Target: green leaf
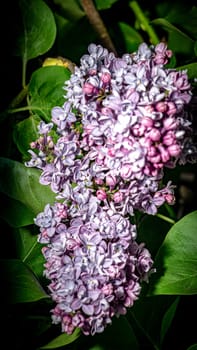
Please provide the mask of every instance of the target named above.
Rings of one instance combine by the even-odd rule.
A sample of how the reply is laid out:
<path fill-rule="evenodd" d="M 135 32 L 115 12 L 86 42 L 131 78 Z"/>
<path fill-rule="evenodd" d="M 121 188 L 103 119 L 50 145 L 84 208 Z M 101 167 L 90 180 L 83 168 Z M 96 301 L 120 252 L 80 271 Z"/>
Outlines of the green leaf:
<path fill-rule="evenodd" d="M 30 117 L 23 120 L 18 123 L 14 126 L 13 135 L 14 141 L 16 144 L 18 149 L 25 159 L 25 160 L 30 157 L 26 156 L 29 154 L 27 152 L 30 148 L 30 143 L 38 138 L 38 131 L 37 127 L 40 122 L 40 118 L 34 115 L 31 115 Z"/>
<path fill-rule="evenodd" d="M 15 228 L 29 225 L 33 223 L 34 213 L 25 206 L 24 204 L 17 200 L 15 200 L 1 194 L 3 206 L 1 208 L 0 215 L 11 227 L 15 227 Z"/>
<path fill-rule="evenodd" d="M 187 72 L 189 79 L 193 79 L 197 77 L 197 63 L 190 63 L 192 64 L 188 64 L 183 66 L 176 67 L 177 70 L 187 70 Z"/>
<path fill-rule="evenodd" d="M 176 297 L 175 301 L 172 303 L 166 312 L 163 318 L 161 326 L 161 330 L 160 335 L 161 343 L 162 343 L 167 332 L 170 327 L 171 324 L 176 312 L 178 304 L 180 300 L 180 297 Z"/>
<path fill-rule="evenodd" d="M 178 28 L 165 19 L 163 18 L 158 18 L 150 22 L 154 25 L 156 25 L 161 26 L 163 29 L 167 31 L 169 35 L 168 40 L 168 46 L 173 52 L 178 53 L 189 54 L 193 55 L 194 40 L 184 32 L 182 31 Z"/>
<path fill-rule="evenodd" d="M 125 47 L 127 52 L 133 52 L 137 50 L 140 43 L 142 43 L 143 39 L 139 33 L 137 31 L 127 24 L 123 22 L 119 22 L 118 24 L 123 35 L 123 37 L 125 41 Z"/>
<path fill-rule="evenodd" d="M 68 80 L 71 74 L 70 70 L 62 66 L 47 66 L 38 69 L 33 73 L 29 84 L 30 102 L 30 107 L 38 113 L 42 117 L 47 121 L 51 121 L 51 109 L 55 106 L 62 106 L 65 101 L 64 97 L 65 92 L 63 88 L 65 81 Z"/>
<path fill-rule="evenodd" d="M 43 255 L 41 251 L 42 246 L 38 241 L 38 235 L 32 232 L 31 227 L 24 227 L 16 230 L 15 231 L 15 239 L 16 243 L 17 257 L 23 261 L 34 273 L 38 278 L 42 278 L 43 274 L 43 267 L 45 260 Z"/>
<path fill-rule="evenodd" d="M 67 1 L 57 0 L 53 0 L 54 4 L 60 8 L 60 11 L 63 17 L 72 21 L 76 21 L 85 16 L 85 12 L 83 10 L 81 5 L 80 7 L 80 2 L 77 0 Z"/>
<path fill-rule="evenodd" d="M 188 349 L 187 347 L 187 350 L 197 350 L 197 344 L 195 344 L 191 345 Z"/>
<path fill-rule="evenodd" d="M 97 10 L 105 10 L 111 8 L 112 5 L 118 1 L 119 0 L 104 0 L 106 1 L 100 0 L 95 0 L 95 2 Z"/>
<path fill-rule="evenodd" d="M 193 38 L 197 38 L 197 29 L 196 25 L 197 21 L 197 7 L 195 6 L 191 6 L 190 2 L 180 3 L 182 2 L 176 2 L 173 4 L 169 2 L 169 10 L 167 14 L 166 18 L 169 22 L 179 26 L 181 28 Z"/>
<path fill-rule="evenodd" d="M 40 171 L 36 169 L 32 168 L 28 168 L 19 162 L 9 159 L 1 157 L 0 160 L 0 175 L 1 179 L 0 186 L 0 191 L 10 197 L 20 202 L 25 205 L 28 209 L 36 215 L 43 210 L 47 203 L 53 203 L 55 199 L 55 194 L 51 190 L 49 186 L 44 186 L 39 183 Z"/>
<path fill-rule="evenodd" d="M 22 18 L 20 34 L 17 38 L 17 50 L 16 54 L 20 55 L 23 59 L 24 62 L 26 62 L 30 59 L 37 57 L 47 52 L 52 46 L 54 42 L 56 35 L 56 26 L 53 14 L 49 7 L 48 7 L 44 1 L 40 0 L 19 0 L 19 4 Z"/>
<path fill-rule="evenodd" d="M 113 349 L 121 349 L 121 345 L 124 350 L 127 350 L 134 349 L 138 350 L 139 348 L 138 340 L 137 339 L 135 333 L 131 324 L 130 324 L 125 316 L 121 316 L 118 318 L 113 318 L 112 321 L 112 325 L 106 328 L 105 332 L 104 333 L 105 344 L 109 346 L 106 347 L 109 348 L 111 343 L 112 345 L 113 343 Z"/>
<path fill-rule="evenodd" d="M 73 333 L 72 335 L 67 335 L 69 334 L 64 333 L 54 339 L 47 344 L 43 346 L 40 347 L 40 349 L 55 349 L 61 347 L 62 347 L 71 343 L 77 339 L 80 335 L 81 334 L 79 329 L 76 329 Z"/>
<path fill-rule="evenodd" d="M 128 310 L 128 318 L 130 322 L 133 326 L 135 333 L 139 333 L 138 340 L 145 336 L 150 343 L 156 345 L 160 348 L 161 342 L 160 336 L 163 320 L 165 316 L 166 310 L 168 310 L 171 306 L 175 302 L 176 298 L 175 296 L 163 295 L 148 297 L 144 296 L 142 292 L 140 297 L 134 304 L 132 308 Z"/>
<path fill-rule="evenodd" d="M 181 219 L 171 228 L 157 254 L 155 260 L 156 273 L 153 274 L 150 280 L 150 284 L 149 295 L 169 294 L 178 295 L 192 295 L 197 293 L 197 216 L 197 211 L 194 211 Z"/>
<path fill-rule="evenodd" d="M 1 289 L 2 297 L 1 295 L 1 300 L 5 300 L 12 304 L 19 303 L 34 302 L 45 298 L 49 298 L 35 276 L 27 266 L 21 261 L 17 259 L 5 259 L 0 261 L 1 277 L 1 284 L 5 287 Z"/>
<path fill-rule="evenodd" d="M 138 226 L 138 238 L 139 242 L 146 242 L 146 246 L 147 246 L 151 254 L 152 258 L 154 258 L 166 235 L 172 225 L 169 223 L 155 216 L 151 215 L 145 215 L 143 219 L 140 222 Z"/>
<path fill-rule="evenodd" d="M 132 324 L 130 324 L 125 316 L 121 316 L 118 318 L 114 317 L 112 320 L 112 324 L 107 327 L 103 333 L 94 335 L 94 344 L 102 347 L 102 345 L 104 349 L 109 349 L 118 350 L 122 348 L 122 349 L 127 350 L 133 349 L 138 350 L 139 346 L 138 341 L 136 335 L 132 326 Z"/>
<path fill-rule="evenodd" d="M 197 42 L 196 40 L 194 47 L 194 51 L 196 56 L 197 56 Z"/>

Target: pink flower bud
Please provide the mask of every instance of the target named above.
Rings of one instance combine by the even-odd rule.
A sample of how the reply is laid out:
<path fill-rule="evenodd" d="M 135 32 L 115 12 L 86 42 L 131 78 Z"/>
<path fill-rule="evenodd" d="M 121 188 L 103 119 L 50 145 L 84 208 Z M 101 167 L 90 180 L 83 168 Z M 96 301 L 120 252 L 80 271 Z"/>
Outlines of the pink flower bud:
<path fill-rule="evenodd" d="M 170 49 L 166 50 L 166 56 L 170 58 L 170 56 L 171 58 L 173 54 L 172 50 L 168 50 Z"/>
<path fill-rule="evenodd" d="M 151 130 L 149 134 L 150 139 L 153 141 L 159 141 L 161 136 L 161 134 L 159 130 L 155 128 L 151 129 Z"/>
<path fill-rule="evenodd" d="M 141 136 L 143 135 L 145 131 L 145 128 L 142 124 L 141 126 L 138 124 L 137 124 L 132 127 L 132 131 L 135 136 Z"/>
<path fill-rule="evenodd" d="M 173 144 L 175 139 L 174 134 L 172 131 L 168 131 L 163 137 L 162 143 L 167 146 L 169 146 Z"/>
<path fill-rule="evenodd" d="M 94 86 L 91 84 L 87 82 L 85 82 L 83 88 L 83 90 L 84 94 L 89 95 L 95 94 L 94 93 L 96 89 L 95 86 Z"/>
<path fill-rule="evenodd" d="M 97 189 L 96 195 L 99 200 L 104 200 L 108 197 L 107 196 L 106 192 L 102 189 L 98 190 Z"/>
<path fill-rule="evenodd" d="M 147 158 L 150 162 L 154 164 L 155 163 L 159 163 L 161 160 L 161 158 L 159 154 L 158 155 L 151 157 L 147 157 Z"/>
<path fill-rule="evenodd" d="M 110 148 L 107 153 L 110 157 L 114 157 L 116 153 L 116 152 L 114 148 Z"/>
<path fill-rule="evenodd" d="M 169 205 L 173 205 L 175 202 L 175 196 L 172 194 L 169 193 L 165 195 L 165 199 L 166 201 Z"/>
<path fill-rule="evenodd" d="M 151 172 L 150 168 L 148 168 L 150 167 L 146 165 L 144 169 L 144 174 L 148 176 L 150 176 Z"/>
<path fill-rule="evenodd" d="M 175 157 L 179 156 L 179 155 L 181 151 L 181 149 L 179 145 L 177 144 L 173 144 L 175 145 L 172 145 L 168 147 L 168 151 L 170 155 Z"/>
<path fill-rule="evenodd" d="M 95 178 L 95 180 L 94 180 L 97 185 L 103 185 L 103 180 L 99 178 Z"/>
<path fill-rule="evenodd" d="M 31 142 L 30 145 L 31 148 L 34 149 L 37 147 L 37 143 L 35 142 Z"/>
<path fill-rule="evenodd" d="M 104 295 L 109 295 L 113 293 L 113 287 L 111 283 L 107 283 L 109 284 L 103 286 L 102 289 L 102 293 L 103 291 Z"/>
<path fill-rule="evenodd" d="M 158 148 L 160 152 L 161 158 L 163 163 L 166 163 L 170 158 L 170 156 L 168 150 L 162 146 L 158 146 Z"/>
<path fill-rule="evenodd" d="M 151 157 L 155 156 L 157 154 L 157 150 L 156 147 L 152 146 L 148 149 L 148 156 Z"/>
<path fill-rule="evenodd" d="M 150 175 L 154 177 L 158 175 L 158 171 L 155 167 L 155 169 L 151 169 Z"/>
<path fill-rule="evenodd" d="M 102 72 L 101 79 L 101 80 L 104 84 L 108 84 L 111 80 L 111 74 L 108 72 L 104 72 L 103 74 Z"/>
<path fill-rule="evenodd" d="M 164 164 L 163 166 L 163 163 L 159 162 L 160 163 L 154 163 L 154 167 L 157 169 L 159 169 L 163 168 Z"/>
<path fill-rule="evenodd" d="M 160 55 L 161 54 L 157 54 L 154 59 L 155 64 L 160 65 L 161 64 L 162 65 L 166 63 L 167 63 L 167 61 L 162 54 Z"/>
<path fill-rule="evenodd" d="M 169 115 L 172 115 L 176 113 L 177 111 L 176 105 L 172 102 L 168 102 L 167 106 L 168 104 L 168 108 L 167 113 Z"/>
<path fill-rule="evenodd" d="M 167 108 L 167 106 L 166 102 L 158 102 L 156 105 L 156 109 L 158 112 L 162 112 L 162 113 L 166 112 Z"/>
<path fill-rule="evenodd" d="M 123 198 L 123 196 L 122 192 L 119 191 L 115 193 L 114 192 L 113 199 L 115 203 L 119 203 L 122 202 Z"/>
<path fill-rule="evenodd" d="M 141 123 L 143 126 L 148 127 L 152 127 L 153 125 L 153 120 L 149 117 L 143 117 Z"/>

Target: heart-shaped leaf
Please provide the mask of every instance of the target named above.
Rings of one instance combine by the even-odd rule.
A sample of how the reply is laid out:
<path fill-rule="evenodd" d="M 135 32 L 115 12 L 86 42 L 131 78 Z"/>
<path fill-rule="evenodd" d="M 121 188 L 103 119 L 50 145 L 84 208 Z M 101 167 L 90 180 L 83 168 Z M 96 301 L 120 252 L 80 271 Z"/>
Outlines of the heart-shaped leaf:
<path fill-rule="evenodd" d="M 170 230 L 166 236 L 165 239 L 158 252 L 155 259 L 155 263 L 156 273 L 153 274 L 150 279 L 150 285 L 149 294 L 154 295 L 163 294 L 186 295 L 197 294 L 197 211 L 188 214 L 176 223 Z"/>
<path fill-rule="evenodd" d="M 62 66 L 46 66 L 41 68 L 40 68 L 33 73 L 29 83 L 30 103 L 31 108 L 43 118 L 47 121 L 51 121 L 51 109 L 55 106 L 61 106 L 65 102 L 65 98 L 63 96 L 66 92 L 63 90 L 64 82 L 69 79 L 71 74 L 70 70 Z"/>
<path fill-rule="evenodd" d="M 38 278 L 42 278 L 43 274 L 43 271 L 44 267 L 43 267 L 45 260 L 43 255 L 41 251 L 42 246 L 38 241 L 38 235 L 32 232 L 31 227 L 22 227 L 16 230 L 15 231 L 15 237 L 17 253 L 17 257 L 23 261 L 26 265 L 28 265 L 34 273 Z"/>
<path fill-rule="evenodd" d="M 36 215 L 41 212 L 47 203 L 53 203 L 55 199 L 55 195 L 48 186 L 44 186 L 39 183 L 40 171 L 36 169 L 32 168 L 28 168 L 19 162 L 6 158 L 0 158 L 0 174 L 1 178 L 0 187 L 0 191 L 12 198 L 22 203 L 32 212 Z"/>
<path fill-rule="evenodd" d="M 44 1 L 40 0 L 19 0 L 19 5 L 21 13 L 22 18 L 20 22 L 21 26 L 19 34 L 17 37 L 16 50 L 16 54 L 20 55 L 25 63 L 29 60 L 33 58 L 37 57 L 43 54 L 49 50 L 52 46 L 54 42 L 56 35 L 56 27 L 55 20 L 53 14 L 51 10 Z"/>
<path fill-rule="evenodd" d="M 124 38 L 126 50 L 128 52 L 133 52 L 137 50 L 138 48 L 139 44 L 143 42 L 142 36 L 134 29 L 129 25 L 123 22 L 119 22 L 119 26 Z"/>
<path fill-rule="evenodd" d="M 19 303 L 32 302 L 40 300 L 44 298 L 49 298 L 49 297 L 44 290 L 35 276 L 31 271 L 21 260 L 17 259 L 5 259 L 0 261 L 1 277 L 1 283 L 4 288 L 1 288 L 1 300 L 5 300 L 10 303 Z"/>
<path fill-rule="evenodd" d="M 160 335 L 160 339 L 161 343 L 162 343 L 168 330 L 170 327 L 172 321 L 175 315 L 180 298 L 181 297 L 176 297 L 175 301 L 173 302 L 167 310 L 164 316 L 162 321 Z"/>
<path fill-rule="evenodd" d="M 184 32 L 175 26 L 167 20 L 164 18 L 157 18 L 150 22 L 154 25 L 157 25 L 162 27 L 162 28 L 168 32 L 168 47 L 173 50 L 174 53 L 183 53 L 183 54 L 187 53 L 192 55 L 193 54 L 194 40 Z"/>
<path fill-rule="evenodd" d="M 0 215 L 11 227 L 15 227 L 15 228 L 33 224 L 34 214 L 31 210 L 27 208 L 24 204 L 19 201 L 2 194 L 1 193 L 2 199 L 1 197 L 2 201 L 3 204 L 1 208 Z"/>
<path fill-rule="evenodd" d="M 14 140 L 20 152 L 24 157 L 24 160 L 28 160 L 26 159 L 29 158 L 27 150 L 28 151 L 30 148 L 30 143 L 38 138 L 38 131 L 37 127 L 40 122 L 40 118 L 35 115 L 31 115 L 30 117 L 23 120 L 16 124 L 14 128 L 13 135 Z"/>
<path fill-rule="evenodd" d="M 61 347 L 62 347 L 71 343 L 77 339 L 80 335 L 80 330 L 78 329 L 76 329 L 73 333 L 72 335 L 67 335 L 69 334 L 64 333 L 54 339 L 47 344 L 45 345 L 40 347 L 40 349 L 55 349 Z"/>

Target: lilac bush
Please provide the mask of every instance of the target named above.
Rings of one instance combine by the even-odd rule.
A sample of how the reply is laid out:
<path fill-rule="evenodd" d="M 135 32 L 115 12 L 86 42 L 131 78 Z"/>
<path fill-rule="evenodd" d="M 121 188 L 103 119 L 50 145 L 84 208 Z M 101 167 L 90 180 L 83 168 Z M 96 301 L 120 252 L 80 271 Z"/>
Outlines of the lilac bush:
<path fill-rule="evenodd" d="M 54 323 L 61 323 L 63 332 L 71 334 L 77 326 L 87 335 L 102 332 L 111 321 L 112 317 L 124 314 L 139 296 L 142 282 L 147 281 L 152 269 L 153 262 L 150 254 L 143 244 L 138 243 L 136 228 L 132 220 L 136 211 L 152 215 L 156 214 L 159 207 L 165 203 L 174 204 L 174 185 L 170 182 L 163 184 L 164 170 L 192 160 L 194 151 L 191 135 L 191 125 L 185 107 L 191 100 L 192 94 L 186 71 L 179 71 L 165 66 L 172 53 L 163 42 L 151 47 L 143 42 L 135 53 L 123 55 L 120 59 L 100 45 L 91 44 L 88 48 L 88 53 L 81 58 L 80 64 L 65 83 L 65 103 L 52 109 L 51 123 L 40 122 L 38 130 L 39 138 L 31 143 L 30 160 L 26 163 L 26 167 L 35 167 L 41 170 L 40 184 L 49 185 L 56 196 L 56 203 L 45 207 L 44 212 L 35 217 L 35 223 L 40 229 L 39 242 L 44 244 L 43 253 L 46 260 L 44 274 L 50 280 L 49 291 L 56 305 L 52 311 L 52 319 Z"/>

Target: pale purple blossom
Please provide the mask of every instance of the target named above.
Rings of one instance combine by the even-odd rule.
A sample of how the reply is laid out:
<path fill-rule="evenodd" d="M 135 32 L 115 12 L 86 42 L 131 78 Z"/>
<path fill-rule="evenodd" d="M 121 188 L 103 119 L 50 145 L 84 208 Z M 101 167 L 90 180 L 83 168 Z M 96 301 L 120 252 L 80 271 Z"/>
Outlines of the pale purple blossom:
<path fill-rule="evenodd" d="M 46 261 L 44 274 L 50 281 L 49 292 L 56 305 L 52 311 L 52 319 L 55 324 L 61 323 L 62 331 L 71 334 L 76 327 L 81 328 L 84 334 L 93 334 L 102 332 L 106 326 L 112 322 L 112 317 L 127 313 L 127 307 L 131 307 L 140 294 L 142 281 L 146 281 L 151 270 L 153 262 L 147 249 L 142 245 L 138 245 L 136 241 L 136 227 L 130 223 L 129 219 L 106 209 L 99 207 L 94 214 L 84 219 L 79 210 L 74 218 L 67 204 L 57 203 L 53 206 L 47 205 L 43 213 L 38 214 L 35 222 L 40 228 L 39 243 L 49 244 L 42 249 Z"/>
<path fill-rule="evenodd" d="M 137 234 L 135 225 L 130 224 L 136 210 L 153 216 L 164 203 L 171 205 L 175 203 L 174 187 L 170 180 L 166 186 L 163 182 L 165 169 L 196 159 L 197 149 L 192 140 L 192 124 L 185 107 L 189 104 L 192 96 L 191 88 L 186 71 L 176 71 L 165 66 L 172 53 L 163 42 L 155 46 L 142 43 L 136 52 L 118 58 L 100 45 L 90 44 L 87 53 L 81 58 L 79 67 L 76 66 L 74 72 L 64 85 L 65 99 L 63 106 L 56 106 L 51 110 L 52 122 L 47 124 L 42 121 L 38 128 L 38 139 L 31 143 L 30 160 L 24 164 L 29 167 L 35 167 L 41 170 L 40 184 L 49 185 L 56 194 L 56 204 L 46 206 L 43 213 L 39 213 L 35 219 L 35 224 L 40 227 L 39 242 L 45 245 L 42 250 L 46 261 L 44 274 L 50 280 L 49 291 L 56 305 L 52 311 L 52 319 L 55 324 L 61 323 L 62 331 L 71 334 L 77 326 L 87 335 L 102 332 L 115 315 L 125 314 L 139 296 L 142 282 L 147 281 L 153 264 L 149 251 L 136 241 Z"/>
<path fill-rule="evenodd" d="M 168 69 L 164 66 L 172 54 L 164 43 L 149 47 L 144 43 L 139 46 L 138 51 L 130 55 L 126 54 L 121 58 L 117 58 L 99 45 L 91 44 L 88 49 L 89 53 L 81 58 L 80 65 L 65 83 L 66 101 L 62 107 L 53 107 L 52 112 L 52 120 L 56 126 L 59 138 L 55 144 L 51 138 L 47 140 L 46 130 L 51 130 L 51 123 L 47 124 L 41 123 L 40 134 L 45 130 L 44 140 L 40 139 L 33 144 L 34 154 L 31 150 L 32 159 L 25 164 L 29 166 L 36 166 L 42 169 L 41 183 L 50 184 L 53 191 L 60 197 L 64 199 L 64 194 L 71 192 L 74 185 L 80 182 L 82 187 L 87 188 L 100 200 L 109 202 L 114 201 L 114 208 L 126 214 L 127 208 L 130 215 L 133 211 L 131 207 L 150 213 L 149 206 L 141 203 L 153 202 L 154 193 L 150 190 L 143 195 L 137 196 L 130 191 L 124 194 L 129 182 L 135 182 L 135 188 L 141 189 L 144 182 L 148 177 L 159 184 L 165 167 L 173 167 L 184 159 L 191 159 L 191 154 L 187 157 L 187 149 L 191 153 L 194 148 L 192 144 L 190 122 L 185 114 L 184 107 L 190 101 L 192 94 L 186 71 L 177 71 L 173 69 Z M 90 159 L 89 169 L 83 170 L 82 159 Z M 126 200 L 129 205 L 125 205 L 126 196 L 130 197 Z M 76 120 L 79 114 L 80 119 Z"/>

